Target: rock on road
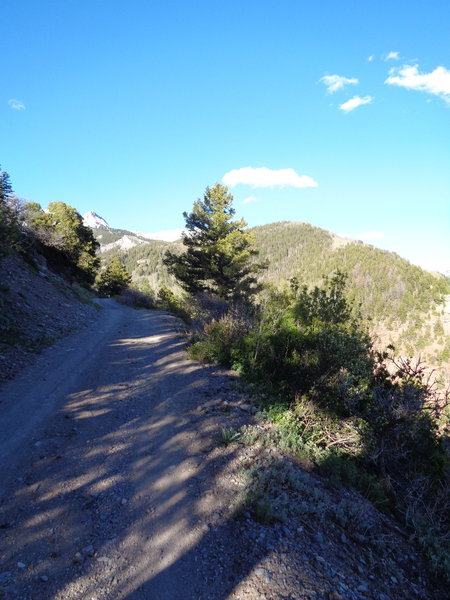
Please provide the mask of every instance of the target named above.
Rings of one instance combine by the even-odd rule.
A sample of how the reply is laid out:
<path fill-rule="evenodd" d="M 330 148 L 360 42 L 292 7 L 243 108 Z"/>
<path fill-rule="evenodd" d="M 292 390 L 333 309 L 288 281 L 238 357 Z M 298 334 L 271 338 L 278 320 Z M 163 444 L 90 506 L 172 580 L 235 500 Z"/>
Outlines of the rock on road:
<path fill-rule="evenodd" d="M 211 556 L 210 549 L 223 547 L 226 526 L 213 535 L 210 515 L 225 513 L 227 499 L 209 490 L 214 473 L 221 469 L 208 452 L 215 423 L 199 416 L 197 405 L 221 374 L 213 368 L 201 366 L 186 358 L 182 340 L 173 329 L 173 318 L 163 312 L 134 310 L 105 299 L 100 315 L 90 326 L 58 342 L 38 357 L 37 362 L 0 389 L 0 511 L 0 563 L 0 599 L 72 600 L 212 598 L 216 600 L 228 597 L 233 588 L 233 576 L 225 576 L 226 562 L 237 574 L 236 557 Z"/>

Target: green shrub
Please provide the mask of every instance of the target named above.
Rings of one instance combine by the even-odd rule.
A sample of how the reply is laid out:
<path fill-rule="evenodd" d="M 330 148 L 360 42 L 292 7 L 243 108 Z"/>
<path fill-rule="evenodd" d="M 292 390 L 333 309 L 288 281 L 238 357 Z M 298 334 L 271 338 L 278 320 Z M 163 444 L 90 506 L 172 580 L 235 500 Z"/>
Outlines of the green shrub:
<path fill-rule="evenodd" d="M 159 290 L 157 296 L 156 304 L 158 308 L 172 313 L 187 323 L 190 323 L 190 317 L 184 305 L 183 299 L 175 295 L 171 289 L 164 285 Z"/>
<path fill-rule="evenodd" d="M 217 320 L 214 319 L 204 326 L 203 339 L 193 344 L 191 348 L 191 356 L 204 362 L 217 362 L 228 367 L 235 366 L 235 363 L 240 359 L 242 343 L 242 331 L 240 322 L 229 313 Z"/>
<path fill-rule="evenodd" d="M 387 509 L 388 505 L 388 501 L 381 485 L 376 476 L 368 472 L 362 461 L 359 461 L 353 457 L 341 452 L 342 453 L 330 453 L 322 458 L 318 464 L 320 472 L 328 477 L 331 484 L 337 487 L 341 485 L 354 487 L 365 497 L 381 510 Z"/>
<path fill-rule="evenodd" d="M 242 436 L 242 432 L 237 431 L 231 427 L 224 427 L 218 432 L 217 439 L 218 443 L 224 446 L 227 446 L 238 441 Z"/>

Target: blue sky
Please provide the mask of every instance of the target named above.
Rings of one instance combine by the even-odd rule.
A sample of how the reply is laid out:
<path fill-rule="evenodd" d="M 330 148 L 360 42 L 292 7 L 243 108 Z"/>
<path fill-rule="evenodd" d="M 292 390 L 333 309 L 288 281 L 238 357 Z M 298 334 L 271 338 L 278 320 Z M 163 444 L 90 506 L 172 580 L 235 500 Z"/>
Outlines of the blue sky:
<path fill-rule="evenodd" d="M 305 2 L 298 0 L 219 1 L 87 0 L 72 1 L 27 0 L 2 6 L 0 113 L 0 164 L 8 171 L 17 195 L 44 205 L 59 200 L 76 207 L 80 214 L 94 209 L 113 226 L 149 232 L 183 227 L 183 214 L 203 192 L 206 186 L 226 181 L 235 198 L 236 213 L 252 226 L 282 220 L 303 221 L 389 249 L 426 268 L 450 271 L 450 5 L 447 0 Z"/>

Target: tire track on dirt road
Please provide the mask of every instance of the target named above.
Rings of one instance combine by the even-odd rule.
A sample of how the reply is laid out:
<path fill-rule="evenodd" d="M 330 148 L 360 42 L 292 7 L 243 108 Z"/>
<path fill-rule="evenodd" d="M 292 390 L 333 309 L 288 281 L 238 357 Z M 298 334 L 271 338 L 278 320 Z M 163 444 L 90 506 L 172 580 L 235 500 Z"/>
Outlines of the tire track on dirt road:
<path fill-rule="evenodd" d="M 104 308 L 96 322 L 47 349 L 34 365 L 0 390 L 2 417 L 0 426 L 1 524 L 2 537 L 0 599 L 86 600 L 207 598 L 225 600 L 259 559 L 251 541 L 238 540 L 238 522 L 228 519 L 233 507 L 226 495 L 215 493 L 214 479 L 224 469 L 224 460 L 208 453 L 217 423 L 196 411 L 205 398 L 227 386 L 228 376 L 214 368 L 202 366 L 186 358 L 183 340 L 175 333 L 172 316 L 156 311 L 138 311 L 103 300 Z M 215 518 L 217 527 L 209 525 Z"/>

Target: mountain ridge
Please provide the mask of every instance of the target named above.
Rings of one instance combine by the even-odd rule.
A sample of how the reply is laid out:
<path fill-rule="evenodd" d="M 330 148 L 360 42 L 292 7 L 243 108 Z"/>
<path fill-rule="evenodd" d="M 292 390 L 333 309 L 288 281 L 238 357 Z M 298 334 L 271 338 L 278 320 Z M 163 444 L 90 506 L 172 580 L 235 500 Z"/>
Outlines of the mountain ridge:
<path fill-rule="evenodd" d="M 427 271 L 394 253 L 357 240 L 350 239 L 302 221 L 281 221 L 251 228 L 260 259 L 269 261 L 268 269 L 261 275 L 261 281 L 270 286 L 287 289 L 292 276 L 308 286 L 319 285 L 323 278 L 338 270 L 346 272 L 349 278 L 348 295 L 355 304 L 361 306 L 361 313 L 382 346 L 393 343 L 403 355 L 422 355 L 432 365 L 450 364 L 450 320 L 445 310 L 445 302 L 450 296 L 450 282 L 444 275 Z M 154 293 L 163 285 L 179 292 L 180 290 L 174 277 L 168 273 L 163 261 L 166 250 L 183 252 L 182 240 L 166 241 L 143 238 L 130 231 L 114 229 L 95 229 L 94 234 L 101 245 L 102 259 L 107 262 L 117 255 L 132 275 L 134 285 Z"/>

